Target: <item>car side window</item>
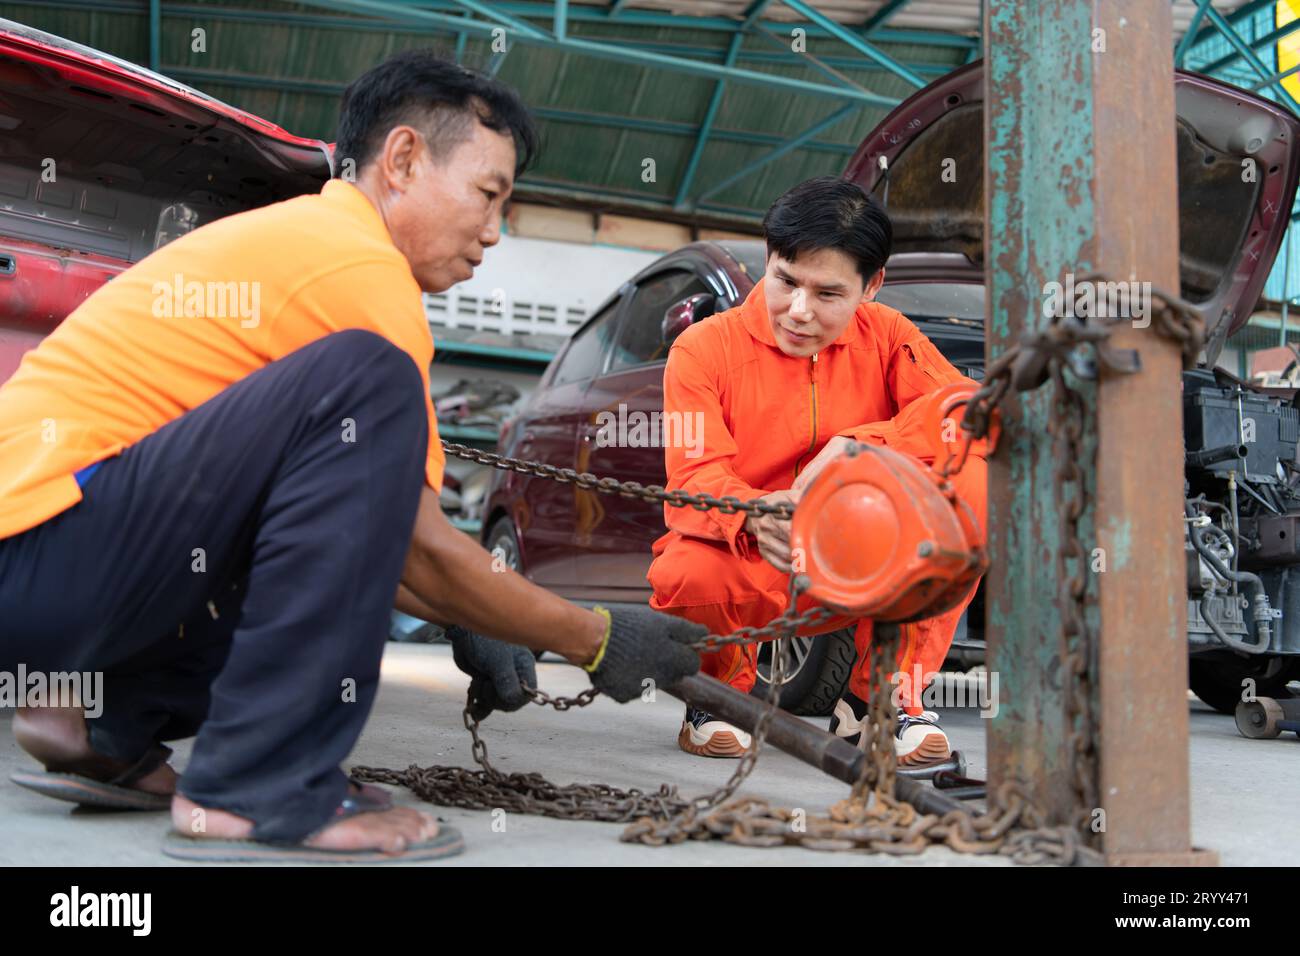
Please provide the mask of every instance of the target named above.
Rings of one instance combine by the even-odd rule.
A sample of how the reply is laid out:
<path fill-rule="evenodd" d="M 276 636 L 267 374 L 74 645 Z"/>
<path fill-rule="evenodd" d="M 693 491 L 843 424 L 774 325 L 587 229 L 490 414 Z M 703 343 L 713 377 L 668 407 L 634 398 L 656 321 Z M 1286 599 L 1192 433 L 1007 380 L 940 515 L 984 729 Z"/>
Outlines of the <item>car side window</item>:
<path fill-rule="evenodd" d="M 683 299 L 694 294 L 712 292 L 698 276 L 688 270 L 674 270 L 650 277 L 638 286 L 634 293 L 615 347 L 611 370 L 665 360 L 670 346 L 663 341 L 662 325 L 666 310 Z"/>
<path fill-rule="evenodd" d="M 622 298 L 618 298 L 599 313 L 595 319 L 575 334 L 549 385 L 556 386 L 587 380 L 599 374 L 603 356 L 618 324 L 612 319 L 617 315 Z"/>

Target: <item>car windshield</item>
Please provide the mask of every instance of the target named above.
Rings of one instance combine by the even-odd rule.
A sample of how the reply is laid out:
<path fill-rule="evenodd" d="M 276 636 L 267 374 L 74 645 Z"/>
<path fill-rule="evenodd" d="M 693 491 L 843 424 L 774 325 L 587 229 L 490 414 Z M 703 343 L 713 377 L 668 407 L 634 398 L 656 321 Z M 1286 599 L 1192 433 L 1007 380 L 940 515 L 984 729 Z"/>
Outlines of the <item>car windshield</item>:
<path fill-rule="evenodd" d="M 760 240 L 752 241 L 722 241 L 717 244 L 738 263 L 742 271 L 755 282 L 764 274 L 766 267 L 766 247 L 764 242 Z"/>
<path fill-rule="evenodd" d="M 876 300 L 902 313 L 914 322 L 934 321 L 975 328 L 982 328 L 984 319 L 984 288 L 980 283 L 930 282 L 918 281 L 885 284 L 876 296 Z"/>
<path fill-rule="evenodd" d="M 982 380 L 984 359 L 983 327 L 984 313 L 984 286 L 980 283 L 908 281 L 886 284 L 877 294 L 876 301 L 898 310 L 915 323 L 961 373 L 977 380 Z"/>

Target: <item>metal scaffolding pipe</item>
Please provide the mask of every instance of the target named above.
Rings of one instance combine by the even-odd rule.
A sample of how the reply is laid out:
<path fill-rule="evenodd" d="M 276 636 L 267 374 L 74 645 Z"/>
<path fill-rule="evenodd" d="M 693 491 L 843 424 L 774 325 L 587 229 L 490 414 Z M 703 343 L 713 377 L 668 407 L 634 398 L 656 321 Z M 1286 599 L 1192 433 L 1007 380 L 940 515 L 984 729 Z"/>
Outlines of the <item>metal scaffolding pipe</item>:
<path fill-rule="evenodd" d="M 855 746 L 784 711 L 778 710 L 769 724 L 766 742 L 842 782 L 853 784 L 859 778 L 866 755 Z M 766 703 L 704 674 L 695 674 L 665 689 L 671 695 L 693 706 L 751 733 L 767 707 Z M 896 779 L 896 796 L 923 813 L 941 815 L 954 810 L 966 812 L 967 808 L 958 800 L 927 785 L 899 775 Z"/>

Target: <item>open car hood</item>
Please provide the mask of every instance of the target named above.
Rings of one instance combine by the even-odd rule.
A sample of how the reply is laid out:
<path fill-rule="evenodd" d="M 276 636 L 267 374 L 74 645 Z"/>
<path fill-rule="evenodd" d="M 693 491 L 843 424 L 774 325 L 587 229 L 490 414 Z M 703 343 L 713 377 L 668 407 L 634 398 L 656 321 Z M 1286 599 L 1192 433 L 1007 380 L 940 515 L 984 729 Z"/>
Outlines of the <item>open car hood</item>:
<path fill-rule="evenodd" d="M 153 144 L 163 129 L 175 131 L 170 137 L 181 145 L 218 146 L 224 151 L 237 153 L 226 161 L 240 160 L 265 166 L 265 172 L 278 180 L 268 192 L 275 194 L 301 186 L 317 189 L 330 175 L 331 150 L 319 140 L 295 136 L 267 120 L 231 106 L 182 83 L 106 53 L 0 17 L 0 109 L 10 125 L 14 119 L 51 124 L 79 105 L 88 109 L 97 105 L 100 117 L 117 111 L 124 126 Z M 22 106 L 38 103 L 63 107 L 53 112 L 25 118 Z M 143 129 L 134 129 L 152 119 L 160 120 Z M 217 177 L 203 177 L 211 188 Z M 92 144 L 81 142 L 74 144 L 84 149 Z M 243 198 L 250 198 L 246 182 Z M 5 124 L 7 133 L 16 127 Z"/>
<path fill-rule="evenodd" d="M 331 174 L 329 149 L 321 141 L 293 136 L 277 126 L 167 78 L 98 51 L 7 20 L 0 20 L 0 271 L 0 354 L 1 382 L 20 347 L 28 347 L 105 281 L 176 237 L 223 216 L 319 189 Z"/>
<path fill-rule="evenodd" d="M 1199 309 L 1206 323 L 1207 341 L 1218 343 L 1244 324 L 1255 305 L 1284 238 L 1300 174 L 1300 121 L 1275 103 L 1199 74 L 1175 71 L 1181 295 Z M 984 180 L 983 63 L 979 60 L 945 76 L 900 104 L 864 139 L 844 173 L 885 205 L 894 224 L 894 251 L 919 264 L 926 263 L 948 276 L 965 273 L 982 282 L 984 270 Z M 957 158 L 958 181 L 934 189 L 935 172 L 946 158 Z M 1257 164 L 1255 184 L 1242 184 L 1242 160 L 1252 156 Z"/>

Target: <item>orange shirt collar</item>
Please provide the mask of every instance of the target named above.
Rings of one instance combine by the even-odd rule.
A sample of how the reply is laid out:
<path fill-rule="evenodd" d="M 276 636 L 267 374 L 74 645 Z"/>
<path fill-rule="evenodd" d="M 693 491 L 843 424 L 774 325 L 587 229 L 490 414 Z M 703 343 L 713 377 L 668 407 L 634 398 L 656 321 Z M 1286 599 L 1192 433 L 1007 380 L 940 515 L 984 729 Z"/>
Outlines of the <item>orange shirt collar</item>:
<path fill-rule="evenodd" d="M 772 347 L 778 347 L 772 332 L 765 300 L 764 279 L 761 275 L 741 307 L 742 322 L 748 332 L 758 341 Z M 843 345 L 856 341 L 859 334 L 859 325 L 864 321 L 869 321 L 865 305 L 860 305 L 856 311 L 854 318 L 832 345 Z"/>
<path fill-rule="evenodd" d="M 364 193 L 353 184 L 337 179 L 330 179 L 323 187 L 320 194 L 323 199 L 332 204 L 337 205 L 353 216 L 364 221 L 367 228 L 377 236 L 382 236 L 391 244 L 391 235 L 378 211 Z"/>

